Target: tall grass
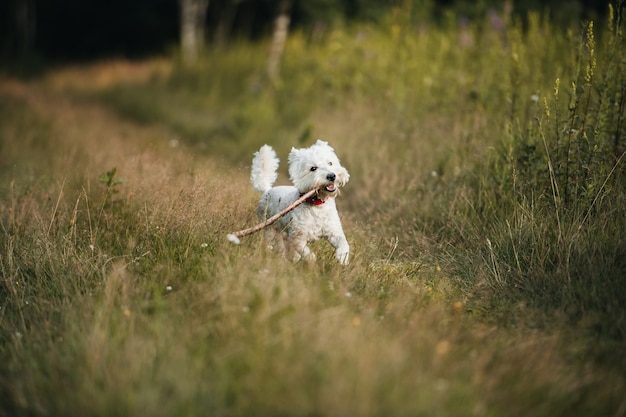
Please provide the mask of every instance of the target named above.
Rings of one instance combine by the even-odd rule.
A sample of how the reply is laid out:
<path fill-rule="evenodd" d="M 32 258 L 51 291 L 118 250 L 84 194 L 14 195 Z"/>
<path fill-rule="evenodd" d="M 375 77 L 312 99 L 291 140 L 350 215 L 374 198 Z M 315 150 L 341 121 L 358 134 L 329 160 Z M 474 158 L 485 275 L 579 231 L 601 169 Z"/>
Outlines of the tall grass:
<path fill-rule="evenodd" d="M 586 24 L 571 73 L 556 76 L 553 90 L 533 97 L 534 104 L 526 118 L 515 116 L 501 142 L 500 149 L 482 177 L 478 195 L 486 203 L 500 201 L 497 206 L 482 205 L 476 214 L 489 226 L 484 232 L 490 240 L 485 247 L 484 259 L 492 261 L 492 274 L 487 280 L 492 286 L 508 288 L 497 292 L 497 297 L 509 297 L 511 287 L 517 288 L 514 294 L 529 303 L 566 312 L 573 321 L 586 320 L 589 314 L 608 337 L 624 340 L 624 311 L 615 307 L 625 294 L 623 252 L 624 166 L 623 162 L 624 142 L 621 121 L 623 114 L 623 62 L 619 57 L 624 47 L 619 18 L 611 11 L 610 19 L 602 36 L 603 43 L 597 45 L 593 22 Z M 503 271 L 511 271 L 506 279 L 501 275 Z M 571 88 L 564 92 L 564 84 Z M 491 179 L 492 172 L 499 176 Z"/>
<path fill-rule="evenodd" d="M 398 12 L 384 26 L 329 30 L 316 39 L 299 32 L 289 36 L 279 83 L 269 84 L 264 76 L 266 45 L 239 44 L 208 52 L 197 68 L 178 68 L 175 62 L 119 66 L 105 63 L 85 71 L 70 69 L 30 83 L 0 80 L 0 362 L 0 415 L 520 415 L 625 415 L 624 300 L 623 76 L 623 21 L 615 10 L 602 30 L 598 22 L 564 31 L 537 15 L 529 16 L 527 29 L 505 17 L 503 26 L 491 26 L 488 21 L 459 26 L 451 14 L 443 28 L 412 27 Z M 273 144 L 284 162 L 290 146 L 307 146 L 316 136 L 329 140 L 352 175 L 338 203 L 353 252 L 351 266 L 339 268 L 325 242 L 317 244 L 318 263 L 290 263 L 265 250 L 261 236 L 251 236 L 240 246 L 229 246 L 224 234 L 254 222 L 255 195 L 248 183 L 249 156 L 264 142 Z M 107 82 L 95 85 L 80 80 L 94 76 Z"/>

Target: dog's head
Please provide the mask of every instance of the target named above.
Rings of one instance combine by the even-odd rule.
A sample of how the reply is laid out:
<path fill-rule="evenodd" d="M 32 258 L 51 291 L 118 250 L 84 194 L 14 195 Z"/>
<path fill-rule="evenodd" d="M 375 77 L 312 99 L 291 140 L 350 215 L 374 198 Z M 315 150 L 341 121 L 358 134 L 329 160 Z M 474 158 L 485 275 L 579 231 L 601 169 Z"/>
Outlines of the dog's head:
<path fill-rule="evenodd" d="M 341 164 L 332 147 L 330 147 L 326 141 L 318 140 L 315 144 L 308 148 L 297 149 L 292 148 L 288 158 L 289 164 L 289 172 L 291 180 L 300 193 L 305 193 L 313 189 L 321 188 L 317 195 L 322 199 L 337 196 L 340 188 L 344 186 L 349 180 L 349 173 Z"/>

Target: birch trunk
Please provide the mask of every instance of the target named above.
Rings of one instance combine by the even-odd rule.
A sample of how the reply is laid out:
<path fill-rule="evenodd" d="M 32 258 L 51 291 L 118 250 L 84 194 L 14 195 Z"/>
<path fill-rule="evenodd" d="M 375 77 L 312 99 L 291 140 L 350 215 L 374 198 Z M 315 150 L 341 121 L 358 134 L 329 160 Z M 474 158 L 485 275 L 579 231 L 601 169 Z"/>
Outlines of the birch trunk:
<path fill-rule="evenodd" d="M 268 73 L 269 77 L 272 82 L 277 82 L 280 77 L 280 62 L 287 37 L 290 20 L 289 14 L 290 12 L 292 0 L 280 0 L 277 19 L 276 17 L 272 43 L 270 49 L 268 64 Z"/>
<path fill-rule="evenodd" d="M 197 61 L 200 51 L 204 44 L 205 26 L 206 15 L 209 3 L 209 0 L 179 0 L 180 8 L 180 37 L 183 63 L 188 64 L 192 64 Z"/>
<path fill-rule="evenodd" d="M 19 0 L 16 2 L 15 19 L 17 31 L 17 47 L 19 55 L 26 55 L 30 53 L 34 42 L 36 22 L 35 3 L 33 0 Z"/>

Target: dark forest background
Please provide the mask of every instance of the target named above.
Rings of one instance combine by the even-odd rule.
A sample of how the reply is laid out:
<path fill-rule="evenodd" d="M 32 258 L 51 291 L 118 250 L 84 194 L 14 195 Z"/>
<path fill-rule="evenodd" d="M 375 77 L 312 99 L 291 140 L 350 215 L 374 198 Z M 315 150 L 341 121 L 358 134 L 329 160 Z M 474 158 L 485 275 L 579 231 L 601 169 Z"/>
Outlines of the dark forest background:
<path fill-rule="evenodd" d="M 81 61 L 113 57 L 139 58 L 167 52 L 178 46 L 180 35 L 180 4 L 178 0 L 5 0 L 0 3 L 0 57 L 4 62 L 32 58 L 47 62 Z M 496 0 L 469 1 L 459 0 L 293 0 L 290 9 L 290 30 L 316 31 L 330 25 L 360 23 L 382 24 L 384 15 L 408 2 L 412 3 L 410 20 L 416 25 L 441 23 L 447 10 L 453 10 L 460 19 L 483 18 L 487 13 L 498 12 L 503 8 L 503 2 Z M 279 4 L 279 0 L 210 0 L 205 21 L 207 44 L 226 44 L 234 39 L 254 40 L 270 35 Z M 540 1 L 539 0 L 512 2 L 512 14 L 523 20 L 531 10 L 546 13 L 550 9 L 550 19 L 561 24 L 600 17 L 607 9 L 607 3 L 590 0 L 571 1 L 557 0 Z"/>

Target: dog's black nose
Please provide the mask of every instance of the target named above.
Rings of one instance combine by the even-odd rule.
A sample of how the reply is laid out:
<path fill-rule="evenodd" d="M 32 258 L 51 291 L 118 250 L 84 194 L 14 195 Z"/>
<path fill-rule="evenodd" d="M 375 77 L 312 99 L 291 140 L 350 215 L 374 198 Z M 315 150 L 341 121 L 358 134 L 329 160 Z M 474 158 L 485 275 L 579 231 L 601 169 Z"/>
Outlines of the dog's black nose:
<path fill-rule="evenodd" d="M 326 178 L 330 181 L 334 181 L 336 177 L 337 176 L 333 173 L 329 173 Z"/>

